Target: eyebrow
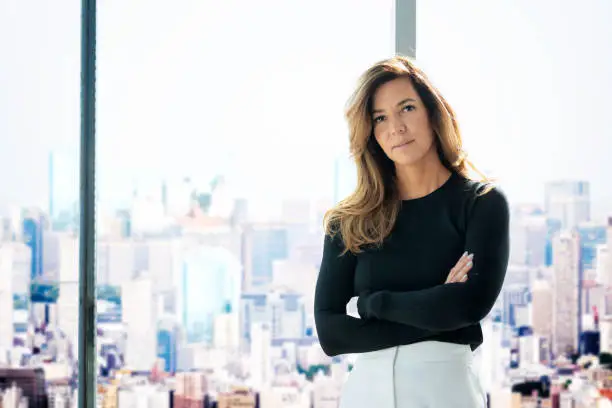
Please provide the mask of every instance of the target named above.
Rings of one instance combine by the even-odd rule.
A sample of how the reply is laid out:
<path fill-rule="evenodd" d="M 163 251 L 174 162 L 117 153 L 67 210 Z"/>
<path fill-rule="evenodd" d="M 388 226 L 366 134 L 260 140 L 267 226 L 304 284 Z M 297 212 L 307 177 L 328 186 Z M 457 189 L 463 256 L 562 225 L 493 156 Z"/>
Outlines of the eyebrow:
<path fill-rule="evenodd" d="M 396 104 L 396 106 L 399 106 L 405 104 L 405 103 L 410 101 L 412 102 L 416 102 L 416 99 L 412 98 L 407 98 L 403 100 Z M 384 110 L 378 109 L 374 109 L 372 112 L 372 114 L 382 112 L 384 112 Z"/>

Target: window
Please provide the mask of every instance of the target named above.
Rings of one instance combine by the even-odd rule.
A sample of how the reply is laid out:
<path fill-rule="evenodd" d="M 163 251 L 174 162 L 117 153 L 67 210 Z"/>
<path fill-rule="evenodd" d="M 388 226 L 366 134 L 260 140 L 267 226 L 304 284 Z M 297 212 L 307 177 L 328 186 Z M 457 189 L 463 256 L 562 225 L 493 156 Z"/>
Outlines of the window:
<path fill-rule="evenodd" d="M 29 402 L 29 406 L 45 406 L 59 400 L 70 401 L 76 396 L 77 381 L 76 374 L 79 332 L 79 230 L 80 92 L 80 5 L 76 1 L 55 4 L 8 1 L 0 3 L 0 50 L 3 61 L 0 68 L 0 169 L 2 189 L 0 196 L 0 373 L 0 393 L 7 402 L 13 384 Z M 43 373 L 34 371 L 35 367 L 43 367 Z"/>
<path fill-rule="evenodd" d="M 609 151 L 606 99 L 612 88 L 610 59 L 600 51 L 610 49 L 611 29 L 606 18 L 612 10 L 608 4 L 551 9 L 537 2 L 478 3 L 479 17 L 462 4 L 404 1 L 315 0 L 304 3 L 275 0 L 181 1 L 176 4 L 139 0 L 98 2 L 95 37 L 81 31 L 91 19 L 94 1 L 29 4 L 12 0 L 0 2 L 0 180 L 0 395 L 11 395 L 13 382 L 33 406 L 74 403 L 79 386 L 88 408 L 96 401 L 127 406 L 141 398 L 167 402 L 170 388 L 176 401 L 224 399 L 231 384 L 242 387 L 236 394 L 254 404 L 253 390 L 297 403 L 303 398 L 299 390 L 272 386 L 276 366 L 303 373 L 326 372 L 343 359 L 326 359 L 319 350 L 312 315 L 312 291 L 321 259 L 321 221 L 324 211 L 352 190 L 356 174 L 348 156 L 343 108 L 357 78 L 368 65 L 397 51 L 410 55 L 418 45 L 417 59 L 457 111 L 470 156 L 488 173 L 497 176 L 512 203 L 511 260 L 506 284 L 490 316 L 484 322 L 483 379 L 502 383 L 507 369 L 554 362 L 562 366 L 578 352 L 612 351 L 609 316 L 611 205 L 605 165 Z M 83 64 L 92 55 L 88 40 L 96 39 L 96 59 Z M 79 300 L 90 295 L 96 310 Z M 96 151 L 95 188 L 91 156 Z M 512 361 L 502 359 L 499 346 Z M 149 383 L 161 385 L 150 392 Z"/>

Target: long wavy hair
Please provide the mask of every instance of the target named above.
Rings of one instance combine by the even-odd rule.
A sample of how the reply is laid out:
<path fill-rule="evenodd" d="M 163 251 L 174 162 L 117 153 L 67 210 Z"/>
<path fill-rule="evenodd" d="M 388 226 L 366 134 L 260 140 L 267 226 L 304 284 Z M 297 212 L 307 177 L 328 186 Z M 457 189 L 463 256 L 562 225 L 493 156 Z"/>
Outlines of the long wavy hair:
<path fill-rule="evenodd" d="M 397 188 L 394 163 L 386 155 L 373 136 L 372 107 L 373 96 L 379 87 L 388 82 L 401 77 L 409 78 L 427 110 L 430 125 L 432 129 L 439 158 L 446 168 L 467 178 L 487 182 L 491 181 L 469 161 L 463 148 L 462 139 L 455 113 L 449 104 L 427 77 L 408 57 L 396 56 L 376 63 L 361 76 L 356 89 L 347 103 L 345 116 L 349 126 L 350 153 L 357 167 L 357 185 L 355 191 L 326 213 L 324 219 L 325 232 L 330 235 L 340 234 L 345 247 L 345 252 L 360 253 L 364 246 L 383 244 L 384 240 L 392 231 L 402 202 Z"/>

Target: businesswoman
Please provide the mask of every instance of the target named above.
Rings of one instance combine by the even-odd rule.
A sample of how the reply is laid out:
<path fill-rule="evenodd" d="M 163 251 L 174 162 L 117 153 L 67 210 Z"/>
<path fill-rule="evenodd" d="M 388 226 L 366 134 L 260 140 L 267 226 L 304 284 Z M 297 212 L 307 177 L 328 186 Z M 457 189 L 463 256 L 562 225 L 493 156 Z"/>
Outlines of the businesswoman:
<path fill-rule="evenodd" d="M 472 367 L 472 353 L 483 341 L 480 321 L 488 314 L 500 292 L 507 266 L 509 251 L 509 210 L 505 195 L 474 168 L 463 149 L 461 135 L 453 109 L 419 68 L 409 59 L 397 56 L 377 63 L 363 74 L 349 103 L 346 116 L 349 125 L 351 153 L 357 166 L 357 185 L 355 191 L 326 214 L 323 256 L 315 294 L 315 321 L 320 343 L 325 353 L 331 356 L 349 353 L 359 354 L 342 392 L 340 408 L 407 408 L 418 407 L 441 408 L 477 408 L 486 406 L 486 396 Z M 356 296 L 360 319 L 346 315 L 347 301 Z"/>

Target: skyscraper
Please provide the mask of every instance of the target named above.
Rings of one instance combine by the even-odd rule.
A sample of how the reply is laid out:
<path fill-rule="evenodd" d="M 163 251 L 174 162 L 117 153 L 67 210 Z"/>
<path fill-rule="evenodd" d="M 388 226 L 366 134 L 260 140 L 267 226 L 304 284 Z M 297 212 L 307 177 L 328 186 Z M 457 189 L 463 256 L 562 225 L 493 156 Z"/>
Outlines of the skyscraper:
<path fill-rule="evenodd" d="M 583 270 L 594 269 L 596 265 L 597 248 L 598 246 L 606 243 L 606 237 L 607 233 L 605 225 L 601 225 L 590 222 L 588 223 L 584 223 L 577 228 L 577 230 L 580 236 L 582 255 L 582 266 Z"/>
<path fill-rule="evenodd" d="M 580 242 L 578 234 L 574 232 L 563 232 L 554 238 L 553 249 L 553 320 L 552 324 L 553 340 L 553 352 L 558 355 L 570 350 L 578 350 L 578 338 L 580 330 L 581 313 L 580 308 Z"/>
<path fill-rule="evenodd" d="M 601 351 L 612 352 L 612 294 L 609 289 L 612 287 L 612 217 L 609 216 L 607 228 L 607 244 L 600 247 L 597 256 L 597 279 L 603 286 L 605 290 L 605 294 L 600 309 L 601 316 L 600 320 L 601 338 Z"/>
<path fill-rule="evenodd" d="M 159 317 L 157 304 L 152 279 L 143 276 L 122 284 L 122 318 L 126 328 L 127 340 L 125 354 L 125 361 L 127 366 L 134 370 L 149 370 L 156 360 L 158 352 L 158 345 L 157 326 Z"/>
<path fill-rule="evenodd" d="M 537 280 L 533 282 L 532 291 L 531 314 L 531 323 L 535 334 L 548 339 L 552 336 L 553 302 L 553 291 L 551 286 L 547 280 Z"/>
<path fill-rule="evenodd" d="M 212 345 L 215 317 L 226 312 L 228 305 L 231 310 L 237 310 L 240 298 L 240 278 L 241 266 L 239 260 L 225 248 L 200 246 L 185 256 L 182 272 L 177 286 L 179 291 L 178 312 L 182 323 L 186 330 L 188 342 L 204 342 Z"/>
<path fill-rule="evenodd" d="M 550 218 L 560 221 L 562 229 L 570 229 L 576 227 L 581 223 L 590 220 L 591 203 L 590 202 L 590 186 L 588 182 L 584 181 L 556 181 L 545 184 L 545 211 Z"/>
<path fill-rule="evenodd" d="M 271 330 L 269 325 L 265 323 L 254 323 L 251 330 L 252 335 L 251 348 L 250 346 L 251 368 L 250 366 L 252 380 L 255 387 L 260 389 L 267 385 L 269 385 L 272 380 L 273 373 L 272 369 L 271 340 Z"/>
<path fill-rule="evenodd" d="M 14 326 L 13 325 L 13 290 L 12 286 L 13 280 L 13 250 L 12 246 L 0 246 L 0 310 L 2 310 L 2 317 L 0 320 L 0 352 L 4 352 L 10 350 L 13 345 Z"/>
<path fill-rule="evenodd" d="M 43 254 L 43 231 L 42 220 L 33 215 L 27 215 L 23 221 L 23 235 L 24 241 L 31 251 L 31 265 L 30 278 L 34 281 L 42 277 L 43 273 L 43 264 L 42 260 Z"/>
<path fill-rule="evenodd" d="M 534 213 L 527 213 L 520 211 L 515 211 L 513 214 L 510 230 L 512 246 L 511 247 L 510 262 L 514 264 L 534 266 L 543 266 L 546 262 L 547 227 L 545 215 Z"/>
<path fill-rule="evenodd" d="M 242 291 L 250 291 L 259 286 L 260 287 L 270 284 L 273 278 L 273 263 L 274 261 L 287 259 L 289 252 L 289 243 L 288 230 L 284 225 L 266 224 L 251 224 L 246 226 L 243 235 L 243 244 L 242 263 L 244 266 L 244 272 L 242 286 Z"/>

